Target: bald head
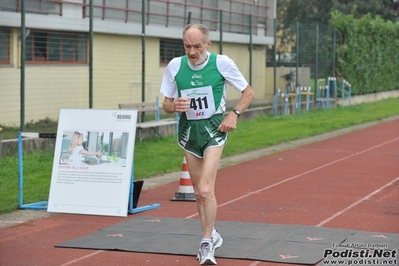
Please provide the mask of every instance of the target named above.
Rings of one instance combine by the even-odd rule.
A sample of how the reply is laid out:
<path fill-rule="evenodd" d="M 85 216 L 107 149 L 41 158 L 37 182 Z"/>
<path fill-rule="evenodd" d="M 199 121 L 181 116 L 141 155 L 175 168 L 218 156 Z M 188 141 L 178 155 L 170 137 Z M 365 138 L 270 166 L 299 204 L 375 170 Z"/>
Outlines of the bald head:
<path fill-rule="evenodd" d="M 209 40 L 210 36 L 210 32 L 208 27 L 202 24 L 187 24 L 183 29 L 183 40 L 184 38 L 184 37 L 187 32 L 188 31 L 197 30 L 202 33 L 204 37 L 204 41 L 206 42 Z"/>
<path fill-rule="evenodd" d="M 211 44 L 209 37 L 209 30 L 207 26 L 200 24 L 189 24 L 184 27 L 183 32 L 183 41 L 186 54 L 191 64 L 195 65 L 199 65 L 204 63 L 207 59 L 207 51 Z"/>

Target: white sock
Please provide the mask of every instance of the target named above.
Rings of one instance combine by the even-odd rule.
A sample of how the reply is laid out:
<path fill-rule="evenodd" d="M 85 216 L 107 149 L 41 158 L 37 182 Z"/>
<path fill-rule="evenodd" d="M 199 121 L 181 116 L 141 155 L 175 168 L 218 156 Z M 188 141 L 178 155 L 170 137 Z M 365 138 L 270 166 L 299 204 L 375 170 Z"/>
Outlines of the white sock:
<path fill-rule="evenodd" d="M 211 239 L 203 238 L 201 242 L 201 244 L 206 243 L 211 243 Z"/>
<path fill-rule="evenodd" d="M 211 243 L 212 239 L 203 238 L 201 242 L 201 244 L 206 243 Z M 212 236 L 210 237 L 215 238 L 216 233 L 216 229 L 214 228 L 213 227 Z"/>

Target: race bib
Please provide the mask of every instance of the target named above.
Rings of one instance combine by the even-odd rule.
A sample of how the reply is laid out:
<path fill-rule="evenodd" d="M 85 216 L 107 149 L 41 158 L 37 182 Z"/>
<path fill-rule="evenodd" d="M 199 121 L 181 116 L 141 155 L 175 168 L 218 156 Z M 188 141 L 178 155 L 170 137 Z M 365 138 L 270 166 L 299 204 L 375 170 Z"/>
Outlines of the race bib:
<path fill-rule="evenodd" d="M 194 120 L 205 119 L 210 117 L 216 112 L 213 93 L 212 86 L 208 86 L 204 87 L 188 89 L 181 90 L 182 97 L 186 97 L 190 98 L 190 109 L 186 112 L 186 116 L 188 120 Z"/>

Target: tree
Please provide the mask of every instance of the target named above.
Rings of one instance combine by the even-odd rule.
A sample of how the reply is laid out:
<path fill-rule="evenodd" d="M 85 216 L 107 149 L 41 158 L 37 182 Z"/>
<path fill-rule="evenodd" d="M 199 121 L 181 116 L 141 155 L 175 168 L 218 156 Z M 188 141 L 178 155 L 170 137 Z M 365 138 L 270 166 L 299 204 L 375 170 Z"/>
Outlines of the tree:
<path fill-rule="evenodd" d="M 333 1 L 333 10 L 339 10 L 342 14 L 347 15 L 353 13 L 355 18 L 359 18 L 364 15 L 369 14 L 373 17 L 378 15 L 385 20 L 398 21 L 399 17 L 399 0 L 367 0 L 369 1 L 358 0 L 348 1 L 338 0 Z"/>
<path fill-rule="evenodd" d="M 364 15 L 370 13 L 372 17 L 378 15 L 385 20 L 399 21 L 399 0 L 332 0 L 333 1 L 327 0 L 277 0 L 277 17 L 279 24 L 287 26 L 297 21 L 305 23 L 318 23 L 324 25 L 328 25 L 330 18 L 330 11 L 337 10 L 346 15 L 352 13 L 356 19 Z"/>
<path fill-rule="evenodd" d="M 295 22 L 312 23 L 328 24 L 329 17 L 329 13 L 332 9 L 332 1 L 326 0 L 303 0 L 299 1 L 295 0 L 277 0 L 277 17 L 279 25 L 283 25 L 283 27 L 287 27 Z"/>

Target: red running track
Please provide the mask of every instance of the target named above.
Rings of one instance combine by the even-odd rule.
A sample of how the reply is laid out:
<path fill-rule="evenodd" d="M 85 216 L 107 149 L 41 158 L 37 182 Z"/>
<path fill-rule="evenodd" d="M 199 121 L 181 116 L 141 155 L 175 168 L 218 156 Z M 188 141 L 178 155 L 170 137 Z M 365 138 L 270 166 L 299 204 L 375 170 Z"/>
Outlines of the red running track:
<path fill-rule="evenodd" d="M 297 224 L 392 233 L 399 233 L 399 119 L 326 140 L 277 153 L 225 168 L 219 170 L 217 180 L 218 220 L 286 224 Z M 45 266 L 58 266 L 147 265 L 157 266 L 178 265 L 198 265 L 195 257 L 81 249 L 55 248 L 57 244 L 90 234 L 104 228 L 138 216 L 154 216 L 198 219 L 195 203 L 170 201 L 178 189 L 178 181 L 141 192 L 139 206 L 160 202 L 160 208 L 132 215 L 125 218 L 66 214 L 60 214 L 6 228 L 0 229 L 0 266 L 26 266 L 30 265 Z M 240 266 L 295 265 L 243 260 L 219 259 L 217 265 Z"/>

